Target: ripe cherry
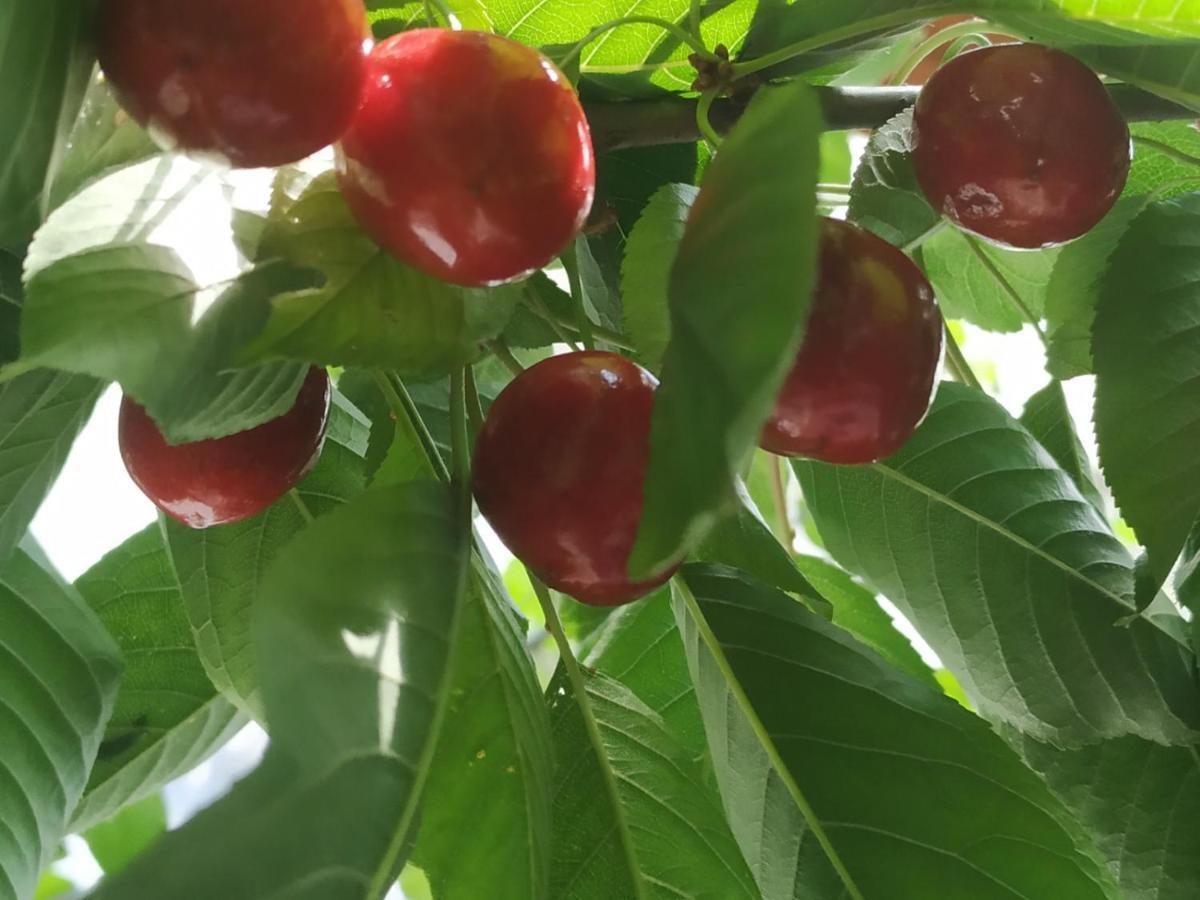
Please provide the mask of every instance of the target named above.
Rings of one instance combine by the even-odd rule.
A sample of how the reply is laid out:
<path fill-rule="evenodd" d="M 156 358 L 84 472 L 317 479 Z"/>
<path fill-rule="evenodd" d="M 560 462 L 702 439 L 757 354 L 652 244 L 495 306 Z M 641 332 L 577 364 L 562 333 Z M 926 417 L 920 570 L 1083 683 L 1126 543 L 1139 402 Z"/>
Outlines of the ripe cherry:
<path fill-rule="evenodd" d="M 301 9 L 291 0 L 102 0 L 98 23 L 98 53 L 102 68 L 127 110 L 165 147 L 221 159 L 236 167 L 272 167 L 294 162 L 336 141 L 349 124 L 359 98 L 365 74 L 365 43 L 369 33 L 362 0 L 306 0 Z"/>
<path fill-rule="evenodd" d="M 266 509 L 300 481 L 315 466 L 323 442 L 330 404 L 330 381 L 324 369 L 312 368 L 304 381 L 294 406 L 284 415 L 255 428 L 220 438 L 170 446 L 146 411 L 127 396 L 123 398 L 119 423 L 119 439 L 122 456 L 130 476 L 147 497 L 170 517 L 190 527 L 201 528 L 243 520 Z"/>
<path fill-rule="evenodd" d="M 595 184 L 594 156 L 587 121 L 572 87 L 554 65 L 537 51 L 495 35 L 477 32 L 422 29 L 402 33 L 380 43 L 369 57 L 367 85 L 355 120 L 337 148 L 341 190 L 360 223 L 381 247 L 420 270 L 451 283 L 475 286 L 496 284 L 519 278 L 545 265 L 563 250 L 581 228 L 591 206 Z"/>
<path fill-rule="evenodd" d="M 931 401 L 942 349 L 942 321 L 933 289 L 921 271 L 897 248 L 859 227 L 837 220 L 823 219 L 820 239 L 817 278 L 804 341 L 761 436 L 761 447 L 781 455 L 800 455 L 831 463 L 854 464 L 871 462 L 891 454 L 907 441 L 927 411 Z"/>
<path fill-rule="evenodd" d="M 632 601 L 668 580 L 673 569 L 648 580 L 630 581 L 626 567 L 641 517 L 644 478 L 648 459 L 650 424 L 657 380 L 636 364 L 616 354 L 590 351 L 570 353 L 543 360 L 515 378 L 496 399 L 479 434 L 474 454 L 473 491 L 480 510 L 513 553 L 547 584 L 589 605 L 612 606 Z"/>
<path fill-rule="evenodd" d="M 1089 231 L 1111 208 L 1125 185 L 1131 161 L 1131 142 L 1127 125 L 1096 75 L 1074 57 L 1055 49 L 1035 44 L 1004 44 L 962 53 L 933 74 L 919 95 L 913 117 L 914 161 L 917 178 L 931 204 L 958 225 L 1000 244 L 1020 248 L 1036 248 L 1068 242 Z"/>

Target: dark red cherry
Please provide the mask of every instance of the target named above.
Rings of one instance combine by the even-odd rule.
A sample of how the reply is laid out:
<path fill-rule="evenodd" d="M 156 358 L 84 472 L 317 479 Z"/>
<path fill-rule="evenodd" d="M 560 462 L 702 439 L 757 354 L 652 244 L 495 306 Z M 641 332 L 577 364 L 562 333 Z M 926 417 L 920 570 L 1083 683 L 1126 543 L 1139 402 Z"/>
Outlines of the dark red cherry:
<path fill-rule="evenodd" d="M 891 454 L 907 441 L 927 411 L 931 401 L 942 350 L 942 320 L 931 285 L 916 265 L 892 245 L 855 225 L 824 218 L 821 231 L 816 284 L 804 341 L 761 436 L 761 447 L 777 454 L 805 456 L 831 463 L 852 464 L 872 462 Z"/>
<path fill-rule="evenodd" d="M 366 89 L 354 122 L 338 146 L 338 170 L 343 194 L 362 226 L 383 248 L 422 271 L 449 282 L 477 286 L 511 281 L 545 265 L 564 249 L 583 225 L 593 199 L 596 178 L 588 121 L 570 84 L 549 60 L 536 51 L 502 37 L 479 32 L 423 29 L 401 33 L 379 44 L 371 54 Z"/>
<path fill-rule="evenodd" d="M 508 385 L 492 405 L 476 443 L 473 466 L 473 491 L 480 510 L 511 551 L 547 584 L 589 605 L 614 606 L 634 600 L 666 581 L 673 570 L 648 580 L 630 581 L 626 568 L 641 516 L 644 478 L 648 459 L 650 424 L 657 382 L 653 376 L 626 358 L 607 352 L 575 352 L 547 359 L 526 370 Z"/>
<path fill-rule="evenodd" d="M 204 0 L 101 0 L 97 36 L 100 65 L 125 107 L 165 147 L 224 160 L 236 167 L 273 167 L 297 161 L 336 141 L 351 121 L 363 85 L 368 25 L 361 0 Z"/>
<path fill-rule="evenodd" d="M 1108 212 L 1123 189 L 1132 160 L 1128 126 L 1096 75 L 1077 59 L 1061 51 L 1037 44 L 1005 44 L 962 53 L 933 74 L 919 95 L 913 116 L 914 162 L 918 180 L 930 203 L 955 223 L 997 243 L 1018 248 L 1036 248 L 1068 242 L 1086 233 Z"/>
<path fill-rule="evenodd" d="M 330 402 L 330 381 L 324 369 L 312 368 L 303 384 L 293 407 L 284 415 L 248 431 L 192 443 L 169 445 L 147 412 L 127 396 L 123 398 L 119 423 L 119 439 L 122 456 L 130 476 L 147 497 L 173 519 L 196 529 L 243 520 L 267 508 L 299 482 L 315 466 L 323 443 Z"/>

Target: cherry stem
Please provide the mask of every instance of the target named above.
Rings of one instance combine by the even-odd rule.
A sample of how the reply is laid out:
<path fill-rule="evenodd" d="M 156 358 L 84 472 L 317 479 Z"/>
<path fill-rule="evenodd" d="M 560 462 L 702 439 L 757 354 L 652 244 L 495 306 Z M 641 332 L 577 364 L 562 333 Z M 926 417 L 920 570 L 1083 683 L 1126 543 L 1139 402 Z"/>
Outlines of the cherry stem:
<path fill-rule="evenodd" d="M 985 29 L 988 33 L 1004 34 L 1014 37 L 1019 36 L 987 24 L 978 18 L 937 31 L 917 45 L 910 53 L 892 77 L 892 83 L 902 84 L 929 55 L 944 45 L 952 43 L 963 37 L 978 37 L 982 43 L 989 43 L 983 33 Z"/>
<path fill-rule="evenodd" d="M 377 370 L 373 373 L 376 382 L 394 415 L 405 417 L 413 428 L 429 462 L 438 478 L 444 481 L 450 481 L 451 475 L 414 401 L 401 380 L 393 374 Z"/>
<path fill-rule="evenodd" d="M 497 339 L 489 342 L 487 346 L 500 362 L 505 365 L 514 376 L 519 376 L 524 370 L 524 366 L 517 360 L 508 347 L 501 339 Z"/>
<path fill-rule="evenodd" d="M 784 478 L 782 460 L 777 456 L 769 454 L 772 497 L 781 534 L 781 539 L 790 555 L 794 550 L 795 534 L 791 526 L 788 511 L 786 497 L 786 486 Z"/>
<path fill-rule="evenodd" d="M 568 277 L 568 281 L 573 304 L 576 326 L 583 344 L 587 350 L 595 350 L 595 344 L 592 323 L 586 309 L 585 297 L 579 269 L 576 244 L 572 244 L 568 249 L 563 252 L 560 258 Z"/>
<path fill-rule="evenodd" d="M 702 0 L 690 0 L 689 9 L 689 25 L 691 32 L 696 38 L 702 42 L 702 13 L 701 6 Z"/>
<path fill-rule="evenodd" d="M 722 139 L 713 126 L 710 118 L 712 107 L 719 90 L 714 88 L 704 91 L 701 95 L 696 107 L 696 122 L 700 133 L 713 150 L 718 149 Z"/>
<path fill-rule="evenodd" d="M 1024 318 L 1032 325 L 1044 347 L 1048 347 L 1048 342 L 1039 319 L 1033 312 L 990 257 L 985 253 L 977 240 L 969 235 L 960 232 L 961 237 L 966 241 L 973 253 L 1001 288 L 1002 292 L 1006 295 Z"/>
<path fill-rule="evenodd" d="M 1200 167 L 1200 158 L 1179 150 L 1163 142 L 1136 134 L 1133 138 L 1134 143 L 1150 148 L 1178 162 L 1188 165 Z"/>
<path fill-rule="evenodd" d="M 944 329 L 947 365 L 956 380 L 980 391 L 984 390 L 981 383 L 976 376 L 967 361 L 948 324 L 944 322 Z"/>
<path fill-rule="evenodd" d="M 303 518 L 306 524 L 312 524 L 315 517 L 303 499 L 296 487 L 292 487 L 288 492 L 302 518 Z"/>
<path fill-rule="evenodd" d="M 479 395 L 473 367 L 467 366 L 465 373 L 466 408 L 471 445 L 474 446 L 484 422 L 481 400 Z"/>
<path fill-rule="evenodd" d="M 470 448 L 467 427 L 465 380 L 465 371 L 460 368 L 452 371 L 450 375 L 450 400 L 449 405 L 453 480 L 465 494 L 468 507 L 470 500 Z"/>
<path fill-rule="evenodd" d="M 693 35 L 673 22 L 658 17 L 634 15 L 616 19 L 596 27 L 589 32 L 564 56 L 557 60 L 557 65 L 561 68 L 566 68 L 592 41 L 611 30 L 626 24 L 647 24 L 659 27 L 706 58 L 715 61 L 716 57 L 710 53 L 698 35 Z"/>
<path fill-rule="evenodd" d="M 574 323 L 556 315 L 541 305 L 540 309 L 535 307 L 532 311 L 545 321 L 556 333 L 562 342 L 573 346 L 573 341 L 580 338 Z M 591 329 L 594 337 L 599 341 L 629 352 L 636 352 L 636 349 L 625 335 L 592 323 Z"/>
<path fill-rule="evenodd" d="M 924 245 L 928 240 L 944 230 L 949 226 L 948 220 L 944 218 L 940 218 L 937 222 L 924 232 L 908 242 L 901 247 L 901 251 L 907 255 L 911 255 Z"/>

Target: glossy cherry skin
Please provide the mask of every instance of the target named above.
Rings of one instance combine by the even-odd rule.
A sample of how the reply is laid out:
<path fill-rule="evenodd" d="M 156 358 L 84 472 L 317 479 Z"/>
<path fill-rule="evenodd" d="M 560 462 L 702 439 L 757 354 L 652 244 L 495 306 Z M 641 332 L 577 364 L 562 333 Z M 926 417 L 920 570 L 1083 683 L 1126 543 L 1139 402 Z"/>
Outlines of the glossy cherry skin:
<path fill-rule="evenodd" d="M 824 218 L 820 238 L 817 278 L 805 338 L 760 439 L 762 448 L 781 455 L 803 456 L 831 463 L 856 464 L 872 462 L 892 454 L 907 441 L 930 407 L 942 350 L 942 320 L 932 287 L 917 266 L 892 245 L 855 225 Z"/>
<path fill-rule="evenodd" d="M 164 147 L 224 161 L 236 167 L 271 167 L 295 162 L 336 141 L 350 123 L 364 83 L 366 42 L 369 32 L 362 0 L 310 0 L 298 5 L 292 0 L 102 0 L 98 21 L 98 54 L 103 71 L 126 109 Z"/>
<path fill-rule="evenodd" d="M 1037 44 L 1003 44 L 962 53 L 933 74 L 919 95 L 913 118 L 913 160 L 918 180 L 931 205 L 961 227 L 999 244 L 1019 248 L 1037 248 L 1069 242 L 1089 231 L 1111 208 L 1124 187 L 1132 157 L 1129 129 L 1097 76 L 1074 56 Z"/>
<path fill-rule="evenodd" d="M 590 351 L 551 357 L 529 368 L 503 390 L 490 409 L 474 450 L 473 491 L 480 510 L 511 551 L 548 585 L 589 605 L 612 606 L 632 601 L 668 580 L 674 568 L 648 580 L 630 581 L 626 568 L 641 516 L 651 419 L 657 380 L 636 364 L 616 354 Z"/>
<path fill-rule="evenodd" d="M 312 368 L 304 381 L 294 406 L 285 415 L 250 430 L 220 438 L 170 446 L 146 411 L 127 396 L 122 400 L 119 423 L 119 440 L 122 457 L 132 479 L 153 503 L 173 519 L 196 529 L 243 520 L 265 510 L 301 480 L 316 464 L 324 439 L 331 397 L 329 378 L 324 369 Z"/>
<path fill-rule="evenodd" d="M 491 285 L 517 279 L 547 264 L 567 246 L 586 220 L 595 190 L 594 154 L 586 118 L 571 85 L 544 55 L 506 38 L 479 32 L 426 29 L 401 33 L 380 43 L 370 55 L 367 83 L 355 121 L 338 146 L 338 171 L 342 192 L 361 225 L 385 249 L 416 268 L 445 281 L 468 286 Z"/>

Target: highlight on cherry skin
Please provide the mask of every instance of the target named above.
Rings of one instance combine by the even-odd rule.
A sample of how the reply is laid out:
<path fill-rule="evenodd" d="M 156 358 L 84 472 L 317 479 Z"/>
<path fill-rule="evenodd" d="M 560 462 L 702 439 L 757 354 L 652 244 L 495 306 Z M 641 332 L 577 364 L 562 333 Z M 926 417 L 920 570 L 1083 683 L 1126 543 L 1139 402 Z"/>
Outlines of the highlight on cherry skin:
<path fill-rule="evenodd" d="M 537 51 L 500 36 L 479 32 L 421 29 L 400 33 L 378 44 L 369 56 L 366 86 L 354 121 L 336 148 L 340 190 L 361 225 L 381 247 L 421 271 L 448 282 L 469 286 L 495 285 L 526 276 L 558 256 L 581 229 L 590 210 L 595 190 L 595 161 L 587 119 L 572 86 L 551 61 Z"/>
<path fill-rule="evenodd" d="M 942 350 L 943 323 L 933 289 L 919 268 L 897 248 L 860 227 L 835 219 L 821 219 L 816 283 L 805 338 L 760 437 L 760 446 L 775 454 L 807 457 L 834 464 L 860 464 L 876 461 L 898 450 L 913 434 L 932 402 Z"/>
<path fill-rule="evenodd" d="M 300 160 L 336 141 L 350 124 L 363 85 L 369 28 L 362 0 L 306 0 L 300 15 L 293 0 L 101 0 L 97 23 L 97 49 L 102 70 L 125 108 L 162 146 L 241 168 L 280 166 Z"/>
<path fill-rule="evenodd" d="M 634 362 L 611 352 L 583 351 L 551 357 L 525 370 L 502 391 L 491 407 L 476 443 L 473 464 L 473 492 L 479 509 L 510 550 L 546 584 L 591 606 L 615 606 L 635 600 L 667 581 L 675 567 L 645 580 L 631 581 L 626 569 L 642 512 L 644 480 L 649 453 L 650 425 L 657 380 Z"/>
<path fill-rule="evenodd" d="M 1133 154 L 1128 126 L 1098 77 L 1079 60 L 1061 51 L 1037 44 L 1002 44 L 961 53 L 934 73 L 921 91 L 913 112 L 913 160 L 918 181 L 931 205 L 961 227 L 1003 246 L 1032 249 L 1062 244 L 1086 234 L 1111 209 L 1125 185 Z"/>
<path fill-rule="evenodd" d="M 293 407 L 284 415 L 252 429 L 216 439 L 173 445 L 167 443 L 162 433 L 144 409 L 127 396 L 122 399 L 119 422 L 119 441 L 122 458 L 133 481 L 154 504 L 174 520 L 196 529 L 244 520 L 266 509 L 296 485 L 316 465 L 323 444 L 331 400 L 330 381 L 325 369 L 312 367 L 306 377 Z"/>

